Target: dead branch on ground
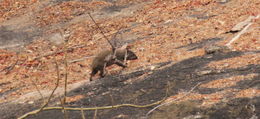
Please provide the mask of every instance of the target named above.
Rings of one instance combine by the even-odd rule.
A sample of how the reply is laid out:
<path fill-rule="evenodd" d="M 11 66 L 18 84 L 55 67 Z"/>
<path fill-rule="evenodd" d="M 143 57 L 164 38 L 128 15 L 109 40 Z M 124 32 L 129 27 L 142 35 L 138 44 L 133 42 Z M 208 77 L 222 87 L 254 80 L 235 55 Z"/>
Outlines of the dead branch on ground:
<path fill-rule="evenodd" d="M 113 109 L 122 107 L 126 107 L 141 108 L 145 108 L 154 106 L 160 104 L 165 101 L 165 99 L 161 99 L 163 100 L 160 100 L 156 102 L 149 104 L 143 105 L 127 104 L 122 104 L 110 106 L 97 107 L 83 108 L 79 108 L 65 107 L 65 110 L 75 111 L 79 111 L 84 110 L 82 111 L 98 110 Z M 19 119 L 23 119 L 31 115 L 33 115 L 39 113 L 39 109 L 32 111 L 25 114 L 18 118 Z M 41 109 L 43 110 L 41 111 L 45 110 L 43 111 L 50 110 L 63 110 L 63 107 L 45 107 Z"/>
<path fill-rule="evenodd" d="M 36 83 L 30 78 L 29 78 L 32 83 L 41 97 L 42 100 L 44 100 L 44 96 L 42 94 Z M 42 101 L 44 102 L 46 101 Z M 36 79 L 37 81 L 37 78 Z"/>
<path fill-rule="evenodd" d="M 253 23 L 252 22 L 248 22 L 248 24 L 244 27 L 242 31 L 240 32 L 227 43 L 226 46 L 231 47 L 230 45 L 235 41 L 243 34 L 247 31 L 247 30 Z M 249 16 L 253 18 L 250 19 L 250 21 L 253 19 L 258 19 L 260 16 L 260 15 L 259 15 L 255 17 Z M 248 19 L 247 18 L 247 20 L 248 20 Z"/>
<path fill-rule="evenodd" d="M 6 71 L 5 75 L 6 74 L 9 74 L 11 70 L 15 69 L 14 68 L 18 63 L 19 59 L 17 59 L 15 63 L 10 66 L 7 67 L 2 70 L 3 71 L 7 70 Z"/>
<path fill-rule="evenodd" d="M 166 94 L 164 98 L 156 102 L 144 105 L 128 104 L 121 104 L 108 106 L 98 107 L 81 108 L 64 107 L 45 107 L 45 106 L 40 109 L 35 110 L 27 113 L 18 118 L 19 119 L 23 119 L 31 115 L 34 115 L 38 113 L 42 110 L 65 110 L 69 111 L 67 110 L 74 111 L 81 111 L 82 114 L 83 116 L 84 114 L 82 112 L 85 111 L 95 110 L 95 112 L 98 110 L 112 109 L 116 109 L 122 107 L 126 107 L 141 108 L 145 108 L 154 106 L 160 104 L 165 101 L 168 94 L 168 88 L 166 88 Z M 196 88 L 194 87 L 195 88 L 190 91 L 190 92 Z M 199 85 L 198 83 L 196 87 Z M 169 87 L 169 85 L 166 86 Z M 52 96 L 51 94 L 50 98 Z"/>
<path fill-rule="evenodd" d="M 68 63 L 73 63 L 78 62 L 91 58 L 95 57 L 93 56 L 86 56 L 81 58 L 68 61 Z"/>
<path fill-rule="evenodd" d="M 43 55 L 37 57 L 32 60 L 35 60 L 40 59 L 40 58 L 49 56 L 57 54 L 62 53 L 66 51 L 74 50 L 75 49 L 84 47 L 87 45 L 74 45 L 76 46 L 69 47 L 66 49 L 64 49 L 56 51 L 49 52 Z"/>
<path fill-rule="evenodd" d="M 16 65 L 18 65 L 19 59 L 19 55 L 18 57 L 19 53 L 16 53 L 16 58 L 17 58 L 14 64 L 11 65 L 6 67 L 0 71 L 0 72 L 5 71 L 7 72 L 4 74 L 9 74 L 11 70 L 13 70 Z"/>

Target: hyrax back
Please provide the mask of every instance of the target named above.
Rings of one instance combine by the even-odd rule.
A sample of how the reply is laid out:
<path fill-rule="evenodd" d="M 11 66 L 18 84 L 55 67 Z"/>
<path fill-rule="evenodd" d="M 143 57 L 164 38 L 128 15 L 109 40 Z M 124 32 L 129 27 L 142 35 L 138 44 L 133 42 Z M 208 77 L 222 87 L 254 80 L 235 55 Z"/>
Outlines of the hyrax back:
<path fill-rule="evenodd" d="M 137 57 L 135 53 L 126 48 L 118 48 L 120 49 L 116 49 L 115 58 L 114 56 L 113 58 L 114 54 L 111 50 L 105 50 L 101 52 L 94 58 L 91 66 L 92 70 L 90 77 L 90 81 L 92 81 L 92 77 L 99 71 L 100 71 L 100 76 L 103 77 L 105 76 L 105 68 L 114 64 L 125 68 L 126 66 L 124 62 L 124 60 L 133 60 L 137 59 Z"/>

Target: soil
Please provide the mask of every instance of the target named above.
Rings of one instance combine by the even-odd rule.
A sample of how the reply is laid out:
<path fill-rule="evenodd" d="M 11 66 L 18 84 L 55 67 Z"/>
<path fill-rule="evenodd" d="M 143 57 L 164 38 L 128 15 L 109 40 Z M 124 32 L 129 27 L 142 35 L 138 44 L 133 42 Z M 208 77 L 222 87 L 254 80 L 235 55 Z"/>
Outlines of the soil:
<path fill-rule="evenodd" d="M 122 107 L 110 109 L 88 110 L 82 112 L 86 118 L 109 119 L 182 119 L 218 119 L 249 118 L 254 119 L 260 117 L 260 61 L 259 18 L 252 20 L 252 24 L 245 33 L 232 43 L 230 47 L 226 47 L 229 41 L 242 31 L 231 32 L 230 30 L 237 24 L 245 20 L 250 16 L 259 16 L 259 0 L 248 0 L 175 0 L 118 0 L 114 1 L 106 0 L 95 1 L 59 0 L 27 0 L 23 2 L 16 0 L 12 1 L 2 0 L 0 10 L 1 20 L 0 35 L 0 115 L 0 119 L 11 119 L 20 117 L 26 113 L 39 108 L 48 97 L 56 85 L 57 77 L 62 79 L 48 106 L 61 106 L 59 97 L 63 95 L 63 87 L 67 68 L 68 80 L 68 89 L 66 107 L 99 107 L 126 104 L 147 105 L 162 100 L 162 105 L 148 115 L 146 114 L 158 105 L 155 105 L 143 108 L 139 107 Z M 103 31 L 109 38 L 119 30 L 119 35 L 113 41 L 120 45 L 129 42 L 131 50 L 137 54 L 138 60 L 128 62 L 126 70 L 116 66 L 107 67 L 108 73 L 103 79 L 97 76 L 89 83 L 90 64 L 93 56 L 104 49 L 110 49 L 109 45 L 89 17 L 89 11 Z M 54 109 L 52 110 L 45 110 L 27 117 L 29 119 L 55 119 L 65 118 L 62 110 Z M 69 119 L 83 118 L 80 110 L 72 111 L 67 109 Z M 74 61 L 86 57 L 86 60 Z M 72 48 L 65 53 L 67 47 Z M 65 32 L 60 35 L 60 29 Z M 57 69 L 58 65 L 59 76 L 57 76 Z M 65 61 L 69 62 L 66 68 Z"/>

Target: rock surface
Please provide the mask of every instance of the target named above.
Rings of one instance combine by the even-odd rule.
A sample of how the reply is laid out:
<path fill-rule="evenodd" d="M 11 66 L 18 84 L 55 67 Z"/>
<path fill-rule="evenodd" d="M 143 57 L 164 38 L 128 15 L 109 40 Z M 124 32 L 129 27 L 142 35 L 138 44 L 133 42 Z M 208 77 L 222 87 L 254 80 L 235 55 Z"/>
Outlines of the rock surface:
<path fill-rule="evenodd" d="M 147 105 L 165 99 L 162 106 L 148 114 L 156 105 L 143 108 L 125 107 L 97 110 L 96 119 L 141 119 L 145 118 L 158 119 L 189 119 L 194 118 L 203 119 L 260 118 L 260 66 L 259 19 L 251 20 L 252 24 L 246 33 L 241 35 L 239 39 L 232 43 L 232 49 L 226 51 L 225 46 L 236 34 L 225 34 L 242 21 L 259 14 L 258 0 L 153 0 L 102 0 L 98 1 L 82 0 L 28 0 L 24 1 L 16 0 L 0 0 L 0 53 L 0 119 L 11 119 L 16 118 L 41 107 L 44 97 L 45 101 L 55 87 L 57 77 L 61 78 L 59 85 L 52 98 L 48 107 L 61 105 L 59 97 L 64 94 L 64 79 L 68 70 L 68 92 L 65 106 L 74 108 L 85 107 L 98 107 L 125 104 Z M 120 32 L 115 39 L 110 39 L 120 44 L 129 43 L 132 49 L 138 56 L 139 60 L 129 62 L 126 70 L 116 66 L 107 67 L 108 75 L 104 78 L 95 77 L 95 81 L 89 82 L 90 64 L 93 57 L 99 52 L 110 47 L 87 13 L 90 12 L 105 34 L 109 39 L 119 30 Z M 64 115 L 61 110 L 45 110 L 27 117 L 29 119 L 63 119 Z M 68 118 L 73 119 L 83 118 L 80 110 L 72 111 L 68 109 Z M 96 110 L 85 110 L 83 113 L 86 118 L 93 118 Z M 71 62 L 82 58 L 86 59 L 75 62 Z M 60 35 L 61 30 L 66 41 Z M 70 62 L 66 68 L 65 61 Z M 65 53 L 66 46 L 70 49 Z M 57 73 L 57 65 L 59 70 L 58 77 Z"/>

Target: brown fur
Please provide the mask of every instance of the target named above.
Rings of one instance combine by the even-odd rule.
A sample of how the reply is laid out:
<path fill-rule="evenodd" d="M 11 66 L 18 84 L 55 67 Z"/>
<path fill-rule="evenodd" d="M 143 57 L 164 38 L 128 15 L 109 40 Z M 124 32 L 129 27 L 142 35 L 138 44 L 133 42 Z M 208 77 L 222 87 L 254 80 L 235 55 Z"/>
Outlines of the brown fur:
<path fill-rule="evenodd" d="M 127 67 L 124 61 L 127 60 L 133 60 L 137 59 L 137 56 L 131 51 L 125 47 L 123 47 L 116 50 L 116 53 L 115 58 L 113 52 L 110 50 L 105 50 L 101 52 L 94 58 L 91 66 L 92 70 L 91 74 L 90 75 L 90 81 L 92 81 L 92 77 L 99 71 L 100 71 L 100 76 L 103 77 L 104 77 L 106 72 L 105 69 L 105 68 L 114 64 L 115 64 L 124 68 Z"/>

